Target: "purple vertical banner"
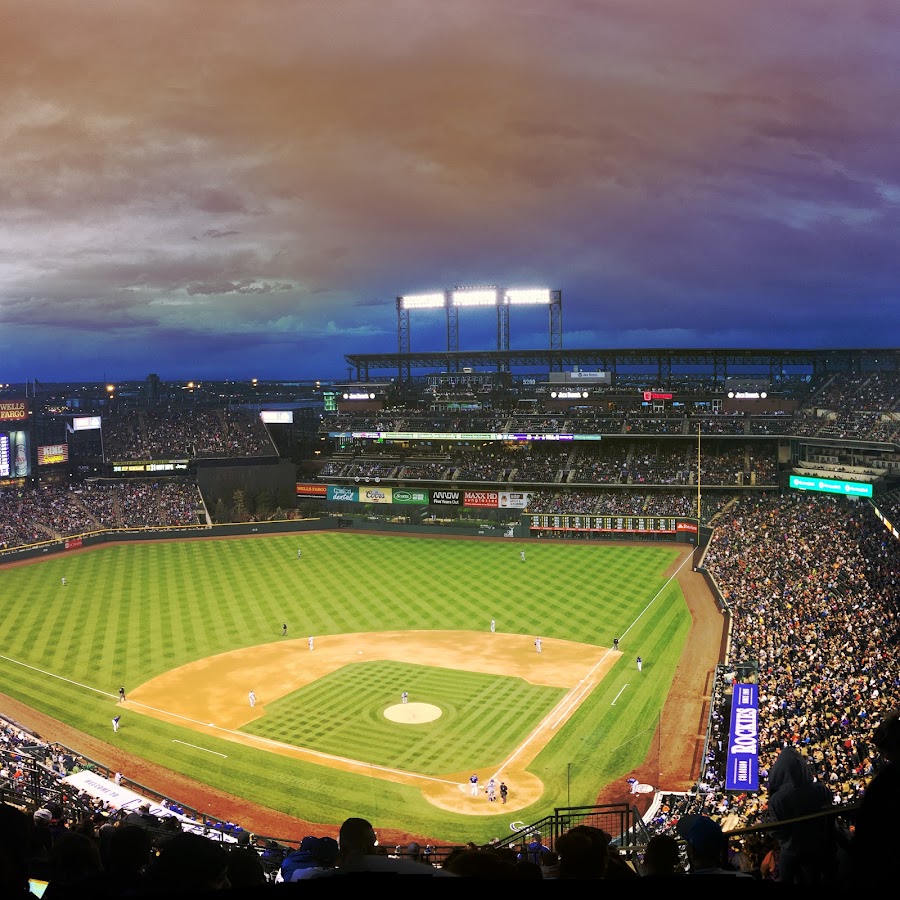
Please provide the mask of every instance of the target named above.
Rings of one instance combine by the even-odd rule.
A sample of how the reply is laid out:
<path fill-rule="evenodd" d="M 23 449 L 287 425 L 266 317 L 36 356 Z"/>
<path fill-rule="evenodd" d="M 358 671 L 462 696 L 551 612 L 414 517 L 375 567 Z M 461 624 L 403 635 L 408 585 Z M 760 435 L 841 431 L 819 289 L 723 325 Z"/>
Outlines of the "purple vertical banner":
<path fill-rule="evenodd" d="M 730 729 L 727 756 L 725 790 L 746 790 L 755 791 L 759 789 L 758 740 L 758 685 L 736 683 L 733 688 Z"/>

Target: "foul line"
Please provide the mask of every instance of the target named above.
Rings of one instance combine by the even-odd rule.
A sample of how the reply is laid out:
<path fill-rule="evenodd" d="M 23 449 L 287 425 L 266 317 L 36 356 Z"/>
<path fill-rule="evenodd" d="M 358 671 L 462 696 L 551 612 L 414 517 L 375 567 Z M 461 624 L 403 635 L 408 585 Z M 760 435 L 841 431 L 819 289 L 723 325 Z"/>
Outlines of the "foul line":
<path fill-rule="evenodd" d="M 186 742 L 174 738 L 171 742 L 180 744 L 194 748 L 199 750 L 217 755 L 223 758 L 227 758 L 227 755 L 220 753 L 216 751 Z"/>
<path fill-rule="evenodd" d="M 321 752 L 218 726 L 135 701 L 126 701 L 126 708 L 140 708 L 148 710 L 204 728 L 212 728 L 225 735 L 230 735 L 240 739 L 239 743 L 258 743 L 286 750 L 301 757 L 312 757 L 316 759 L 338 762 L 351 767 L 361 774 L 365 774 L 378 771 L 392 776 L 450 785 L 456 785 L 457 781 L 434 777 L 364 762 Z M 96 688 L 64 677 L 1 654 L 0 659 L 72 685 L 112 699 L 117 699 L 117 695 Z"/>
<path fill-rule="evenodd" d="M 626 683 L 619 692 L 614 699 L 611 704 L 614 706 L 619 698 L 624 692 L 629 685 L 630 684 Z"/>
<path fill-rule="evenodd" d="M 64 677 L 52 672 L 47 671 L 1 654 L 0 659 L 5 660 L 11 663 L 72 685 L 111 698 L 118 697 L 116 695 Z"/>
<path fill-rule="evenodd" d="M 554 730 L 562 724 L 583 701 L 586 696 L 593 690 L 597 683 L 593 678 L 596 672 L 604 663 L 613 651 L 609 649 L 588 671 L 585 676 L 557 705 L 499 767 L 498 771 L 502 771 L 513 763 L 537 737 L 541 732 L 547 729 Z M 693 553 L 688 553 L 672 574 L 638 614 L 633 621 L 623 633 L 623 636 L 627 635 L 642 617 L 654 604 L 680 572 L 693 558 Z"/>

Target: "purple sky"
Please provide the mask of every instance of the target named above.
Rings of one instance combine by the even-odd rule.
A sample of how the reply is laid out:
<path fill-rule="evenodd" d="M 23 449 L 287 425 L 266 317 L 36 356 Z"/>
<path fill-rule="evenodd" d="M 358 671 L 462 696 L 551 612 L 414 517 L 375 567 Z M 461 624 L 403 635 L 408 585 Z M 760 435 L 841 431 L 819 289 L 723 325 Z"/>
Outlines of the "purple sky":
<path fill-rule="evenodd" d="M 164 378 L 346 378 L 345 354 L 397 350 L 396 295 L 473 284 L 559 289 L 564 347 L 897 347 L 900 268 L 900 5 L 894 0 L 297 0 L 0 0 L 0 381 L 125 380 L 155 372 Z M 547 310 L 512 310 L 509 343 L 514 350 L 548 347 Z M 462 311 L 459 320 L 460 350 L 496 347 L 494 314 Z M 409 332 L 413 351 L 447 347 L 442 314 L 412 313 Z"/>

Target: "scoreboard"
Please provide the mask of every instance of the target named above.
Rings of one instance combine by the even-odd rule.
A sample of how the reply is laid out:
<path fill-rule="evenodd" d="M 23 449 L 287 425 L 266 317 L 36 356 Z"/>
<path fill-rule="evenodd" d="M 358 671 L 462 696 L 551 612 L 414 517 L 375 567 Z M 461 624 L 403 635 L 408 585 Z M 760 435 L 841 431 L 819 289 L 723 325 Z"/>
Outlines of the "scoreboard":
<path fill-rule="evenodd" d="M 11 473 L 10 444 L 9 435 L 5 433 L 0 433 L 0 478 L 8 478 Z"/>
<path fill-rule="evenodd" d="M 534 530 L 585 531 L 631 532 L 652 532 L 675 533 L 677 529 L 676 524 L 676 517 L 662 516 L 640 516 L 628 515 L 622 516 L 561 514 L 557 515 L 529 514 L 530 528 Z"/>

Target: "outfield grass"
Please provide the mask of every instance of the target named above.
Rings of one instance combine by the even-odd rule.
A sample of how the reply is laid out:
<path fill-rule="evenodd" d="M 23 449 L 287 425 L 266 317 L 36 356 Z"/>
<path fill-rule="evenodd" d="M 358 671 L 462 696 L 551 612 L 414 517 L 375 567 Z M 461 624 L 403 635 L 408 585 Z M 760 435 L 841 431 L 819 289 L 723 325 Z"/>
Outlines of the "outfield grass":
<path fill-rule="evenodd" d="M 547 788 L 541 800 L 516 814 L 527 823 L 561 805 L 590 804 L 605 783 L 625 776 L 644 759 L 691 622 L 678 585 L 662 576 L 677 554 L 665 545 L 534 541 L 527 544 L 527 563 L 519 561 L 520 544 L 503 539 L 464 540 L 339 533 L 310 534 L 119 545 L 0 571 L 0 677 L 5 692 L 81 730 L 109 740 L 119 683 L 131 689 L 172 668 L 219 653 L 278 640 L 285 620 L 292 636 L 427 629 L 486 630 L 494 617 L 499 631 L 608 646 L 619 636 L 623 659 L 529 767 Z M 267 715 L 251 727 L 275 730 L 268 736 L 343 755 L 375 762 L 379 753 L 393 765 L 419 772 L 438 772 L 492 764 L 559 694 L 513 679 L 395 664 L 371 664 L 363 680 L 352 665 L 267 706 Z M 508 831 L 507 815 L 469 817 L 436 809 L 422 799 L 419 789 L 334 770 L 205 736 L 203 745 L 224 754 L 223 759 L 172 740 L 196 740 L 191 731 L 126 711 L 116 742 L 126 750 L 227 791 L 309 821 L 336 824 L 349 815 L 362 815 L 383 828 L 399 828 L 449 842 L 486 839 Z M 422 741 L 416 728 L 392 726 L 373 713 L 398 686 L 414 682 L 448 712 L 431 730 L 445 732 Z M 374 679 L 371 697 L 345 703 L 368 679 Z M 486 729 L 484 711 L 493 710 L 499 726 Z M 639 678 L 633 660 L 638 653 L 646 661 Z"/>

